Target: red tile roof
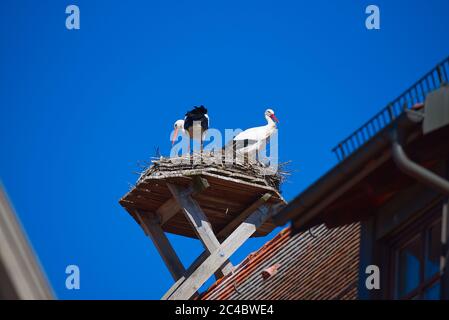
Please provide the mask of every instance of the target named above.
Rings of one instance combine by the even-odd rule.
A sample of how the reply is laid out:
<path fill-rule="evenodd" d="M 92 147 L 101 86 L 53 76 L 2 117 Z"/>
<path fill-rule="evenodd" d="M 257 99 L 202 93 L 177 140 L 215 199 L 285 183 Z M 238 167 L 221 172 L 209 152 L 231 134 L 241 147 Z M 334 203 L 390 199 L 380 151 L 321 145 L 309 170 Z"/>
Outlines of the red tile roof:
<path fill-rule="evenodd" d="M 355 223 L 336 228 L 329 229 L 322 225 L 315 227 L 312 232 L 304 232 L 292 236 L 290 228 L 286 228 L 256 252 L 249 255 L 242 263 L 238 265 L 233 273 L 219 280 L 200 296 L 200 299 L 213 299 L 217 300 L 232 299 L 236 300 L 265 299 L 281 299 L 285 300 L 308 299 L 357 299 L 357 291 L 360 236 L 360 223 Z"/>

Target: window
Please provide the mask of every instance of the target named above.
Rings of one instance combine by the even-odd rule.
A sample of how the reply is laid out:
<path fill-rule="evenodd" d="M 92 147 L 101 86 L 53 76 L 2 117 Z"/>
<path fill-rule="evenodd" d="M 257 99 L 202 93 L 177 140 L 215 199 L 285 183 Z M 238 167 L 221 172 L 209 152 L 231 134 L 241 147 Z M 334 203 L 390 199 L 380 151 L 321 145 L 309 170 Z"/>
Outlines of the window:
<path fill-rule="evenodd" d="M 440 272 L 441 232 L 441 218 L 437 213 L 442 211 L 436 210 L 415 223 L 406 230 L 397 235 L 390 245 L 391 250 L 390 257 L 392 262 L 392 276 L 393 278 L 392 298 L 399 299 L 416 299 L 435 300 L 440 299 Z"/>

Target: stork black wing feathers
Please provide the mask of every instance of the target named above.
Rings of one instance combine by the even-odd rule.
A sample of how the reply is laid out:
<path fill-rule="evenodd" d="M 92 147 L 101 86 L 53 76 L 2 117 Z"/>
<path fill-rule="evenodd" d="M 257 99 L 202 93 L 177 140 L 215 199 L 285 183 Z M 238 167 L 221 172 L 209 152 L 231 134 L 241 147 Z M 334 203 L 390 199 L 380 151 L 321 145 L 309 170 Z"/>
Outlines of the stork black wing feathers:
<path fill-rule="evenodd" d="M 204 130 L 208 130 L 208 126 L 207 109 L 202 105 L 198 107 L 196 106 L 191 110 L 186 113 L 184 123 L 184 129 L 188 130 L 189 128 L 193 126 L 193 122 L 195 121 L 199 121 L 201 122 L 201 126 Z"/>

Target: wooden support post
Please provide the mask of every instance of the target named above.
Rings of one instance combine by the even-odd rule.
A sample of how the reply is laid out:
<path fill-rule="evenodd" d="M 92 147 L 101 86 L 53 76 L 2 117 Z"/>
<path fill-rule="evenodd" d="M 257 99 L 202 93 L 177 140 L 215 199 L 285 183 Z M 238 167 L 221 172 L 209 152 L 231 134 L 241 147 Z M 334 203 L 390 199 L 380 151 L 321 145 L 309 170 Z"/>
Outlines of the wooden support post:
<path fill-rule="evenodd" d="M 175 198 L 171 198 L 168 200 L 159 207 L 156 211 L 156 213 L 160 221 L 161 226 L 162 225 L 164 224 L 174 216 L 176 215 L 176 214 L 180 209 L 180 207 L 177 202 Z"/>
<path fill-rule="evenodd" d="M 172 197 L 160 206 L 156 211 L 156 213 L 160 220 L 160 224 L 163 225 L 175 215 L 181 208 L 178 203 L 176 199 Z M 186 195 L 190 195 L 199 193 L 209 187 L 207 180 L 198 176 L 194 177 L 191 185 L 184 191 Z"/>
<path fill-rule="evenodd" d="M 213 231 L 211 225 L 206 216 L 196 201 L 192 199 L 190 195 L 184 191 L 181 187 L 167 183 L 167 185 L 183 211 L 187 219 L 191 224 L 195 232 L 207 251 L 211 253 L 215 251 L 220 245 L 220 244 Z M 223 261 L 225 263 L 221 269 L 223 275 L 226 275 L 233 271 L 233 265 L 228 261 Z M 220 277 L 221 273 L 216 276 Z"/>
<path fill-rule="evenodd" d="M 170 184 L 167 184 L 168 187 L 177 201 L 181 208 L 185 214 L 187 219 L 192 225 L 199 239 L 204 243 L 205 249 L 212 251 L 220 244 L 216 238 L 213 232 L 211 225 L 203 212 L 195 200 L 192 199 L 188 194 L 184 193 L 182 188 L 178 186 Z"/>
<path fill-rule="evenodd" d="M 186 279 L 190 277 L 193 272 L 204 262 L 209 255 L 210 255 L 208 251 L 206 250 L 195 260 L 187 270 L 184 276 L 177 280 L 172 286 L 164 295 L 161 299 L 162 300 L 167 300 L 173 293 Z"/>
<path fill-rule="evenodd" d="M 248 217 L 212 254 L 184 281 L 180 284 L 168 298 L 170 300 L 185 300 L 190 298 L 214 273 L 257 229 L 261 225 L 272 215 L 274 210 L 265 205 L 263 205 Z"/>
<path fill-rule="evenodd" d="M 175 281 L 181 278 L 185 275 L 186 271 L 175 251 L 159 224 L 156 223 L 149 214 L 143 214 L 139 211 L 135 211 L 135 214 L 138 220 L 145 232 L 152 240 L 154 244 L 166 265 L 172 276 Z"/>

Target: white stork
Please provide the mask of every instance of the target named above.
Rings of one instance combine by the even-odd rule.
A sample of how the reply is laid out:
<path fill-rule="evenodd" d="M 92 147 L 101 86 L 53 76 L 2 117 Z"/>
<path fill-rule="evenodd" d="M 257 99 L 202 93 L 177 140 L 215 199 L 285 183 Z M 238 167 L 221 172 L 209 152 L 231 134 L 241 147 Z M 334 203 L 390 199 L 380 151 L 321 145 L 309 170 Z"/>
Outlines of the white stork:
<path fill-rule="evenodd" d="M 180 131 L 181 135 L 187 135 L 187 131 L 184 128 L 184 124 L 185 124 L 184 120 L 180 120 L 182 119 L 175 121 L 174 126 L 174 132 L 172 140 L 172 144 L 173 146 Z"/>
<path fill-rule="evenodd" d="M 199 140 L 201 144 L 201 150 L 203 146 L 203 140 L 205 131 L 209 128 L 209 118 L 207 114 L 207 109 L 202 105 L 198 107 L 196 106 L 191 110 L 186 113 L 184 120 L 177 120 L 174 125 L 175 133 L 174 131 L 172 142 L 172 146 L 175 142 L 179 131 L 183 134 L 188 135 L 192 139 Z M 189 153 L 190 151 L 190 142 L 189 144 Z"/>
<path fill-rule="evenodd" d="M 271 109 L 267 109 L 264 114 L 267 121 L 267 125 L 248 129 L 240 133 L 232 140 L 236 142 L 248 140 L 248 146 L 240 148 L 236 151 L 244 153 L 249 153 L 253 152 L 262 148 L 263 144 L 276 130 L 276 123 L 279 123 L 279 121 L 275 115 L 274 111 Z"/>

